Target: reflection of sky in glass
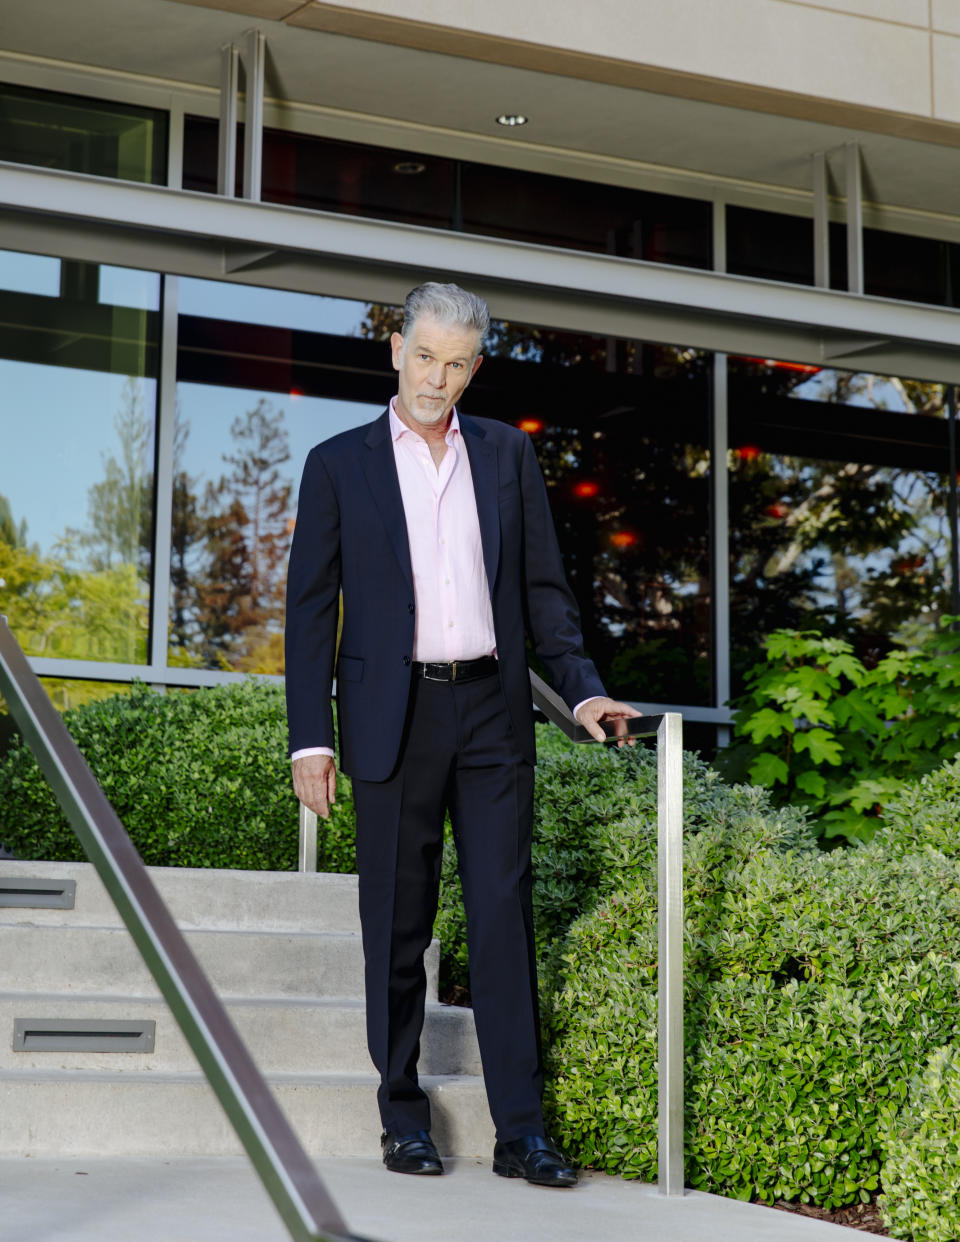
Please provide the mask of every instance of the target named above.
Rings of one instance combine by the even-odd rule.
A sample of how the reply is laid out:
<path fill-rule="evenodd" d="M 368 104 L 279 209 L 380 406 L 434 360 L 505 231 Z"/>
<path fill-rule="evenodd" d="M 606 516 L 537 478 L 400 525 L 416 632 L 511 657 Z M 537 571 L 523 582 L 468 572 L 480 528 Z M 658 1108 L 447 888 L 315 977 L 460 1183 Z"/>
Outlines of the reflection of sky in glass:
<path fill-rule="evenodd" d="M 59 296 L 60 286 L 60 270 L 61 264 L 58 258 L 0 250 L 0 289 L 11 291 L 55 297 Z"/>
<path fill-rule="evenodd" d="M 795 386 L 787 393 L 791 397 L 822 402 L 841 402 L 847 406 L 882 409 L 902 413 L 917 413 L 916 406 L 901 380 L 895 377 L 880 376 L 869 373 L 855 373 L 823 369 Z"/>
<path fill-rule="evenodd" d="M 120 453 L 113 419 L 121 406 L 127 377 L 116 374 L 0 360 L 0 424 L 2 431 L 0 458 L 0 494 L 7 496 L 15 522 L 26 518 L 28 543 L 37 544 L 46 555 L 68 526 L 80 528 L 87 524 L 88 489 L 104 477 L 104 456 Z M 140 379 L 144 414 L 152 422 L 155 405 L 155 381 Z"/>
<path fill-rule="evenodd" d="M 160 274 L 131 269 L 101 265 L 99 276 L 99 292 L 98 301 L 102 304 L 147 310 L 158 310 L 160 303 Z"/>
<path fill-rule="evenodd" d="M 358 301 L 190 278 L 180 278 L 179 309 L 180 313 L 247 323 L 324 333 L 357 336 L 367 303 Z"/>
<path fill-rule="evenodd" d="M 178 424 L 189 424 L 189 432 L 181 465 L 190 475 L 215 480 L 230 470 L 222 455 L 235 453 L 236 447 L 230 435 L 230 426 L 234 419 L 255 408 L 261 398 L 282 414 L 282 424 L 289 437 L 291 456 L 281 471 L 294 484 L 294 501 L 307 454 L 315 444 L 340 432 L 371 421 L 383 412 L 384 406 L 308 397 L 291 397 L 275 393 L 180 382 L 178 386 Z"/>

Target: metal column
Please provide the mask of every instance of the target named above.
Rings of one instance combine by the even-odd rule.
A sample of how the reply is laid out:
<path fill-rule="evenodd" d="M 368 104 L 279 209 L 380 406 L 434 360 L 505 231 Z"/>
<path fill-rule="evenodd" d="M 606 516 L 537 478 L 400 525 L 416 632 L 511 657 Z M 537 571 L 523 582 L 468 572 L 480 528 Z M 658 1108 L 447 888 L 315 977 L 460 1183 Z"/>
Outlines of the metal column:
<path fill-rule="evenodd" d="M 235 196 L 236 170 L 236 144 L 238 103 L 239 51 L 233 44 L 223 46 L 221 50 L 221 69 L 218 144 L 218 166 L 217 193 L 229 197 Z"/>
<path fill-rule="evenodd" d="M 828 165 L 825 151 L 813 155 L 814 254 L 814 283 L 818 288 L 830 288 L 829 231 Z"/>
<path fill-rule="evenodd" d="M 255 29 L 247 32 L 245 63 L 244 163 L 243 174 L 243 198 L 255 201 L 261 200 L 265 52 L 266 42 L 263 33 Z"/>
<path fill-rule="evenodd" d="M 862 168 L 860 147 L 857 142 L 844 144 L 846 195 L 847 256 L 847 282 L 849 292 L 864 294 L 863 231 L 862 221 L 863 215 Z"/>
<path fill-rule="evenodd" d="M 682 830 L 683 820 L 682 717 L 677 713 L 663 714 L 657 732 L 658 774 L 658 1189 L 661 1194 L 674 1197 L 684 1194 L 684 1032 L 683 957 L 684 941 Z"/>

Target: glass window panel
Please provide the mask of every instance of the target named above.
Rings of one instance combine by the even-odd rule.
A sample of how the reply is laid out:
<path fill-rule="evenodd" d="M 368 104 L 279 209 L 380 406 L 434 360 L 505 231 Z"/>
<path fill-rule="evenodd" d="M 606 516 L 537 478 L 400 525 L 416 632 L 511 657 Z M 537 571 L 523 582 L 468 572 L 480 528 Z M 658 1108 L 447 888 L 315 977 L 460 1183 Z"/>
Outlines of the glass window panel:
<path fill-rule="evenodd" d="M 0 251 L 0 289 L 9 291 L 53 297 L 59 296 L 61 267 L 59 258 L 8 251 Z"/>
<path fill-rule="evenodd" d="M 167 116 L 162 112 L 134 106 L 0 83 L 0 159 L 8 161 L 140 182 L 163 184 L 166 180 Z"/>
<path fill-rule="evenodd" d="M 262 198 L 266 201 L 375 218 L 698 267 L 710 267 L 712 262 L 712 208 L 707 202 L 394 149 L 267 129 L 264 133 Z M 207 118 L 186 118 L 183 188 L 213 193 L 216 189 L 217 123 Z M 238 193 L 243 140 L 242 126 L 238 141 Z"/>
<path fill-rule="evenodd" d="M 711 702 L 709 531 L 709 356 L 692 352 L 501 322 L 494 324 L 487 358 L 463 401 L 464 412 L 511 422 L 530 433 L 543 467 L 567 570 L 582 611 L 588 648 L 614 692 L 641 699 L 703 704 Z M 399 307 L 320 298 L 284 304 L 285 295 L 253 289 L 242 321 L 233 320 L 235 286 L 210 282 L 186 299 L 192 312 L 180 316 L 170 660 L 259 672 L 280 672 L 283 577 L 299 479 L 306 452 L 319 440 L 378 417 L 397 387 L 385 340 L 401 321 Z M 277 326 L 293 322 L 340 326 L 341 333 Z M 268 517 L 258 530 L 251 519 L 259 503 Z M 263 300 L 261 322 L 249 322 L 258 297 Z"/>
<path fill-rule="evenodd" d="M 101 265 L 99 271 L 99 291 L 98 300 L 104 304 L 148 310 L 159 310 L 161 283 L 159 273 L 145 272 L 133 269 Z"/>
<path fill-rule="evenodd" d="M 170 663 L 264 673 L 283 673 L 282 632 L 286 565 L 296 513 L 297 489 L 307 453 L 318 441 L 378 417 L 391 394 L 389 357 L 373 358 L 383 347 L 357 338 L 366 313 L 365 303 L 192 280 L 182 282 L 179 341 L 169 645 Z"/>
<path fill-rule="evenodd" d="M 100 282 L 96 265 L 62 262 L 59 296 L 0 291 L 0 321 L 5 325 L 0 352 L 0 444 L 0 604 L 21 644 L 32 655 L 136 663 L 146 662 L 152 527 L 158 314 L 98 301 Z"/>
<path fill-rule="evenodd" d="M 862 658 L 877 659 L 896 642 L 906 642 L 937 623 L 950 606 L 949 440 L 941 385 L 832 370 L 803 372 L 744 360 L 731 360 L 729 457 L 732 571 L 733 661 L 737 679 L 756 661 L 756 638 L 778 627 L 812 628 L 849 638 Z"/>
<path fill-rule="evenodd" d="M 863 236 L 865 281 L 865 292 L 876 296 L 960 307 L 960 288 L 957 283 L 960 273 L 960 246 L 931 238 L 923 238 L 865 228 Z"/>
<path fill-rule="evenodd" d="M 808 285 L 814 284 L 813 218 L 728 206 L 726 210 L 727 270 L 730 274 Z M 846 230 L 842 223 L 833 222 L 829 225 L 830 243 L 830 283 L 833 288 L 846 288 Z"/>

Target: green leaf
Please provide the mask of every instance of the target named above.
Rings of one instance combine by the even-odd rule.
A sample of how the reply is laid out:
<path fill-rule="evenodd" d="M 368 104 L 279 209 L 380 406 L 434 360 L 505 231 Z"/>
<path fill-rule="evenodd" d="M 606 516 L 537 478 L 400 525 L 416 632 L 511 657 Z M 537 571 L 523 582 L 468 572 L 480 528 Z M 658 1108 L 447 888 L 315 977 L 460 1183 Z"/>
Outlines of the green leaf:
<path fill-rule="evenodd" d="M 827 763 L 834 766 L 839 766 L 842 761 L 843 750 L 834 735 L 821 728 L 815 728 L 805 733 L 798 734 L 795 739 L 794 744 L 796 752 L 808 752 L 813 763 Z"/>
<path fill-rule="evenodd" d="M 826 781 L 820 773 L 810 770 L 799 774 L 795 782 L 797 788 L 803 792 L 807 793 L 818 799 L 822 799 L 826 792 Z"/>
<path fill-rule="evenodd" d="M 758 743 L 769 737 L 774 738 L 780 736 L 784 731 L 793 732 L 795 727 L 793 719 L 790 715 L 784 712 L 778 712 L 771 708 L 767 707 L 755 714 L 751 719 L 747 727 L 747 732 L 753 743 Z"/>
<path fill-rule="evenodd" d="M 777 755 L 765 753 L 756 758 L 750 766 L 749 775 L 751 783 L 771 787 L 778 783 L 787 783 L 789 776 L 789 768 L 785 761 Z"/>

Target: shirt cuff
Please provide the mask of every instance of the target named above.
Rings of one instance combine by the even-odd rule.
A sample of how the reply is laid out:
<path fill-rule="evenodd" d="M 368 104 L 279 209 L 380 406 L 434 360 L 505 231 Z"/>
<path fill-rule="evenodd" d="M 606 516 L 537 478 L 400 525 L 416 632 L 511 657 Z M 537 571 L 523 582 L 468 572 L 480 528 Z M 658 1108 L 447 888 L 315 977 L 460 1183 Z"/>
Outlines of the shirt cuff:
<path fill-rule="evenodd" d="M 291 754 L 291 762 L 301 758 L 317 755 L 322 755 L 334 757 L 334 753 L 333 749 L 326 747 L 314 747 L 310 748 L 304 748 L 296 751 Z"/>
<path fill-rule="evenodd" d="M 575 718 L 577 713 L 584 705 L 597 699 L 605 697 L 606 696 L 597 695 L 599 696 L 591 696 L 583 700 L 573 708 L 573 714 Z"/>

